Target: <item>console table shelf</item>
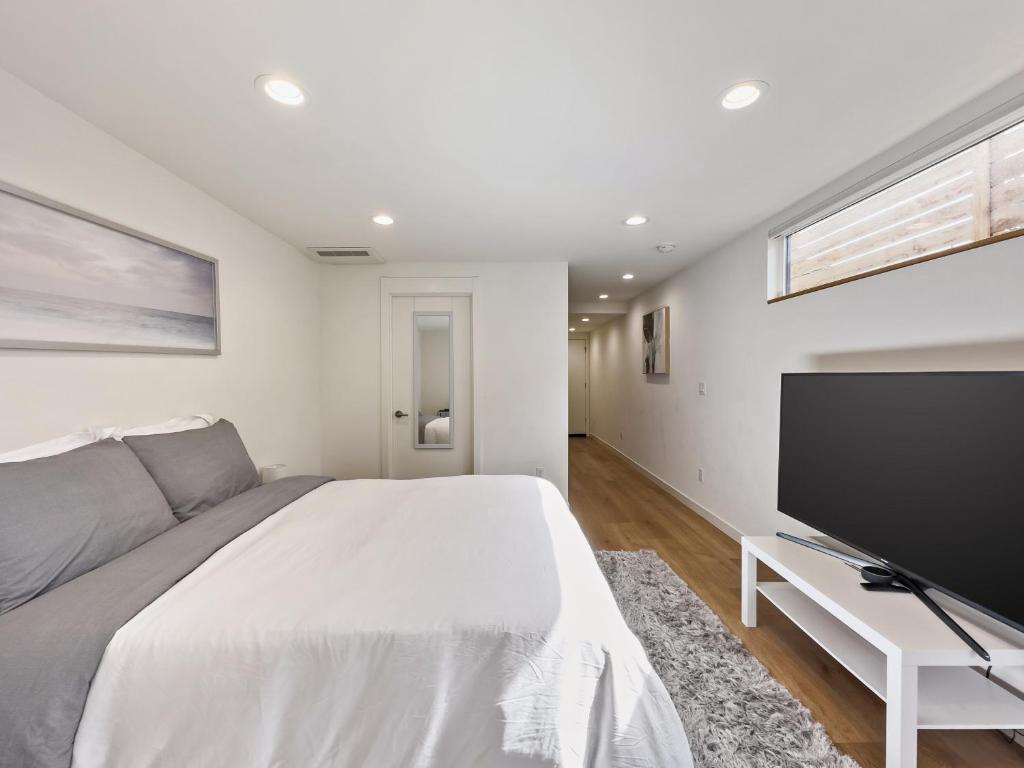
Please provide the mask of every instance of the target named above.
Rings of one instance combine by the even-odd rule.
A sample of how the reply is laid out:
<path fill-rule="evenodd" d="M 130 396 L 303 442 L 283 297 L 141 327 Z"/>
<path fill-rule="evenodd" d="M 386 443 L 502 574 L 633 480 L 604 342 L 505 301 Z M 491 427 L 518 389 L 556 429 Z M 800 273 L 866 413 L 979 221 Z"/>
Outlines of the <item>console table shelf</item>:
<path fill-rule="evenodd" d="M 919 675 L 917 728 L 922 729 L 1012 729 L 1024 721 L 1024 702 L 969 667 L 922 667 Z M 784 582 L 763 582 L 758 584 L 758 591 L 881 699 L 886 700 L 886 656 L 791 584 Z"/>
<path fill-rule="evenodd" d="M 916 764 L 917 729 L 1011 729 L 1024 727 L 1024 702 L 977 671 L 986 665 L 912 595 L 862 591 L 858 572 L 835 559 L 775 537 L 743 537 L 742 620 L 747 627 L 756 627 L 756 595 L 761 594 L 887 704 L 886 768 L 913 768 Z M 1024 635 L 978 616 L 957 615 L 958 620 L 991 654 L 996 665 L 1024 666 Z M 758 559 L 781 576 L 785 582 L 756 582 Z"/>

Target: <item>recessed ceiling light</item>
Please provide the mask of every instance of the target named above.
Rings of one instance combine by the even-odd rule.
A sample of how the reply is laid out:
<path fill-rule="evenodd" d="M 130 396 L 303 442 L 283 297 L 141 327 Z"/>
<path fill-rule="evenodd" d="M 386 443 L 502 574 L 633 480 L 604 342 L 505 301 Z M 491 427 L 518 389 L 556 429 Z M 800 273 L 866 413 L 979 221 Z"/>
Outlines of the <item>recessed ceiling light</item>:
<path fill-rule="evenodd" d="M 372 221 L 376 224 L 383 226 L 388 226 L 392 225 L 395 221 L 393 217 L 387 214 L 382 213 L 372 217 Z"/>
<path fill-rule="evenodd" d="M 721 104 L 725 109 L 734 110 L 744 108 L 753 104 L 769 86 L 766 82 L 755 80 L 735 84 L 726 90 L 721 97 Z"/>
<path fill-rule="evenodd" d="M 575 332 L 576 330 L 576 328 L 574 327 L 570 327 L 568 330 L 571 332 Z"/>
<path fill-rule="evenodd" d="M 608 299 L 609 294 L 600 294 L 598 298 L 602 300 L 607 299 Z"/>
<path fill-rule="evenodd" d="M 646 216 L 640 215 L 633 215 L 624 220 L 624 223 L 628 226 L 639 226 L 647 223 L 649 220 Z"/>
<path fill-rule="evenodd" d="M 585 317 L 581 318 L 582 323 L 583 322 L 589 322 L 590 320 L 590 318 L 588 317 Z"/>
<path fill-rule="evenodd" d="M 270 98 L 279 103 L 289 106 L 299 106 L 306 102 L 308 97 L 302 88 L 295 83 L 282 77 L 271 75 L 260 75 L 255 82 L 256 88 Z"/>
<path fill-rule="evenodd" d="M 631 273 L 627 273 L 622 275 L 622 279 L 625 280 L 632 280 L 635 276 Z"/>

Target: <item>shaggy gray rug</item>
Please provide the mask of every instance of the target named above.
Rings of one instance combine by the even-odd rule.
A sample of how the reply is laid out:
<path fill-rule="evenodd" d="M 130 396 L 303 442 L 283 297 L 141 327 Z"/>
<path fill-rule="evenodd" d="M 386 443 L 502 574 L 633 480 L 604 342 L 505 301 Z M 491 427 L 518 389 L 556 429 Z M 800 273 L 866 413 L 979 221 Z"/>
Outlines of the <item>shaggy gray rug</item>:
<path fill-rule="evenodd" d="M 595 554 L 628 625 L 641 642 L 673 700 L 688 735 L 697 768 L 860 768 L 856 762 L 836 749 L 822 725 L 752 656 L 712 611 L 654 551 L 600 551 Z"/>

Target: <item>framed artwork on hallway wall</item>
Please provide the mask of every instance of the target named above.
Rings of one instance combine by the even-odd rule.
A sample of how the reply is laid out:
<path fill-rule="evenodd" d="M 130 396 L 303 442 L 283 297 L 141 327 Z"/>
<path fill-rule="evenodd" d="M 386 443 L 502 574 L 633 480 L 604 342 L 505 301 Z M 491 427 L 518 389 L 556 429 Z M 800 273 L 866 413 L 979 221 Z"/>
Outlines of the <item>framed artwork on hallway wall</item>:
<path fill-rule="evenodd" d="M 220 354 L 217 262 L 211 258 L 0 183 L 0 348 L 137 352 L 213 355 Z"/>
<path fill-rule="evenodd" d="M 643 374 L 669 374 L 669 308 L 665 306 L 656 309 L 644 315 L 642 320 L 643 342 Z"/>

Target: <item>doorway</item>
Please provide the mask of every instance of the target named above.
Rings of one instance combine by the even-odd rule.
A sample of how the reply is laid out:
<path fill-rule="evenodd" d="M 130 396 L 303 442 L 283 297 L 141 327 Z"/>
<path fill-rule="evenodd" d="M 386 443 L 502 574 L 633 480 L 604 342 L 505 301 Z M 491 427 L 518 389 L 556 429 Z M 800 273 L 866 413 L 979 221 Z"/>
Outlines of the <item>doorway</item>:
<path fill-rule="evenodd" d="M 472 371 L 472 299 L 470 295 L 392 294 L 387 296 L 386 324 L 382 334 L 384 365 L 382 384 L 383 476 L 402 479 L 470 474 L 474 471 L 474 426 Z"/>
<path fill-rule="evenodd" d="M 589 432 L 589 387 L 588 340 L 582 339 L 569 339 L 568 365 L 569 375 L 569 436 L 586 436 Z"/>

